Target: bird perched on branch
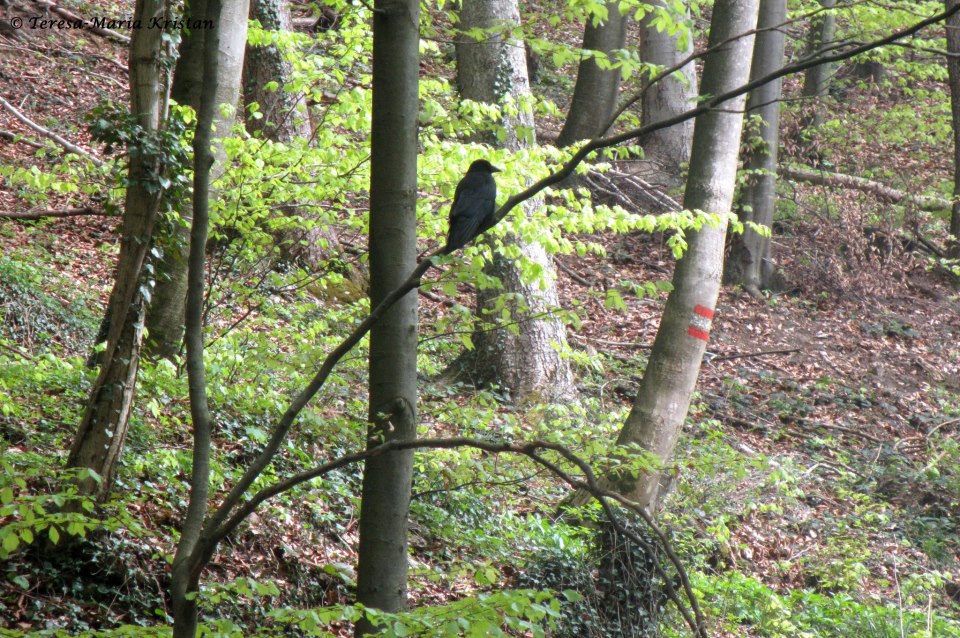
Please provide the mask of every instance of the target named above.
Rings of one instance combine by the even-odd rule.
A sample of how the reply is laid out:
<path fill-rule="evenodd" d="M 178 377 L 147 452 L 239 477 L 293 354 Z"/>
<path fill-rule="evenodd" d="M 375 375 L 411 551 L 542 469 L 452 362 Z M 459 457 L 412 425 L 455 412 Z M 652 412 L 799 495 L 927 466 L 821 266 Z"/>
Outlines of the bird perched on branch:
<path fill-rule="evenodd" d="M 462 247 L 477 236 L 493 219 L 496 208 L 496 183 L 492 174 L 501 171 L 486 160 L 476 160 L 470 166 L 466 174 L 457 186 L 449 217 L 449 230 L 446 244 L 442 254 L 448 254 Z"/>

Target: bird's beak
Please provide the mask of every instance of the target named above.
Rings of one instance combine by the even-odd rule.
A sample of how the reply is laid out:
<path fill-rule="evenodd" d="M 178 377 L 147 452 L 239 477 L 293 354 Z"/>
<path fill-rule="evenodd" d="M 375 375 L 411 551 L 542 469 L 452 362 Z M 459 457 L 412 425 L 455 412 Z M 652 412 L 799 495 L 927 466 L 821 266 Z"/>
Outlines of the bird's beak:
<path fill-rule="evenodd" d="M 501 172 L 501 169 L 498 168 L 491 165 L 491 173 Z"/>

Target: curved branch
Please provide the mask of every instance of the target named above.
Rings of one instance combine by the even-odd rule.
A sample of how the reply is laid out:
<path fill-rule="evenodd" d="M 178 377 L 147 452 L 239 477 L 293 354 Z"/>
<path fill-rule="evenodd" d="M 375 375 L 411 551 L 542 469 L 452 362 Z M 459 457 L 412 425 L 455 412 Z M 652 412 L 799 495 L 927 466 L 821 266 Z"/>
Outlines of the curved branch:
<path fill-rule="evenodd" d="M 891 43 L 916 33 L 926 27 L 944 20 L 960 10 L 960 4 L 875 41 L 857 45 L 833 54 L 804 59 L 784 66 L 774 72 L 746 83 L 730 91 L 704 100 L 701 105 L 672 117 L 615 135 L 593 139 L 586 143 L 564 164 L 554 172 L 538 181 L 523 191 L 510 197 L 498 210 L 493 221 L 485 226 L 482 231 L 488 230 L 505 217 L 519 204 L 537 195 L 543 190 L 566 179 L 584 159 L 594 152 L 635 140 L 655 131 L 665 129 L 705 113 L 732 99 L 748 93 L 754 89 L 777 79 L 823 64 L 844 60 Z"/>
<path fill-rule="evenodd" d="M 445 449 L 467 447 L 478 449 L 492 454 L 511 453 L 526 456 L 555 475 L 574 489 L 587 491 L 598 501 L 607 517 L 616 530 L 638 545 L 650 548 L 646 542 L 623 525 L 608 501 L 612 500 L 637 514 L 653 532 L 677 573 L 694 616 L 683 604 L 664 569 L 654 561 L 655 568 L 663 581 L 668 594 L 696 637 L 706 638 L 706 623 L 681 560 L 674 551 L 666 535 L 642 507 L 618 493 L 602 488 L 588 463 L 560 444 L 538 440 L 518 443 L 488 441 L 464 437 L 410 440 L 391 440 L 374 447 L 337 458 L 262 489 L 235 511 L 232 516 L 202 540 L 199 549 L 204 557 L 211 557 L 219 543 L 262 503 L 301 484 L 322 477 L 337 469 L 394 451 L 416 449 Z M 539 450 L 550 450 L 560 455 L 583 473 L 585 480 L 578 479 L 541 455 Z"/>

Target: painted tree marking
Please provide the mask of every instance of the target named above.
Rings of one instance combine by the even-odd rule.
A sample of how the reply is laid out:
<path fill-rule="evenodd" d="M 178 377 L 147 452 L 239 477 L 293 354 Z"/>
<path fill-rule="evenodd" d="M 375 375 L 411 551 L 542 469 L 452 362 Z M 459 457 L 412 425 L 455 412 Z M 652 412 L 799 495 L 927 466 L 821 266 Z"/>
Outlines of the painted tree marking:
<path fill-rule="evenodd" d="M 694 308 L 690 324 L 688 328 L 688 334 L 693 337 L 701 340 L 705 342 L 709 340 L 709 333 L 714 315 L 714 311 L 711 309 L 698 304 Z"/>

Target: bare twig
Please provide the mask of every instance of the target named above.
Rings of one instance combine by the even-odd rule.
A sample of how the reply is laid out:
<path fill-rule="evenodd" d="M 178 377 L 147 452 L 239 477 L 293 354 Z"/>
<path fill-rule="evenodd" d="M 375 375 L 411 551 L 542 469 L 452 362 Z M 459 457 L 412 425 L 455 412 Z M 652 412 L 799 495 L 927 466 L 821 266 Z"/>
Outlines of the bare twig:
<path fill-rule="evenodd" d="M 0 340 L 0 347 L 14 354 L 15 355 L 27 360 L 32 361 L 34 360 L 34 357 L 28 353 L 22 351 L 18 348 L 5 344 Z"/>
<path fill-rule="evenodd" d="M 582 276 L 577 273 L 567 266 L 559 259 L 554 259 L 554 262 L 560 270 L 566 274 L 575 281 L 588 288 L 592 288 L 592 284 Z"/>

